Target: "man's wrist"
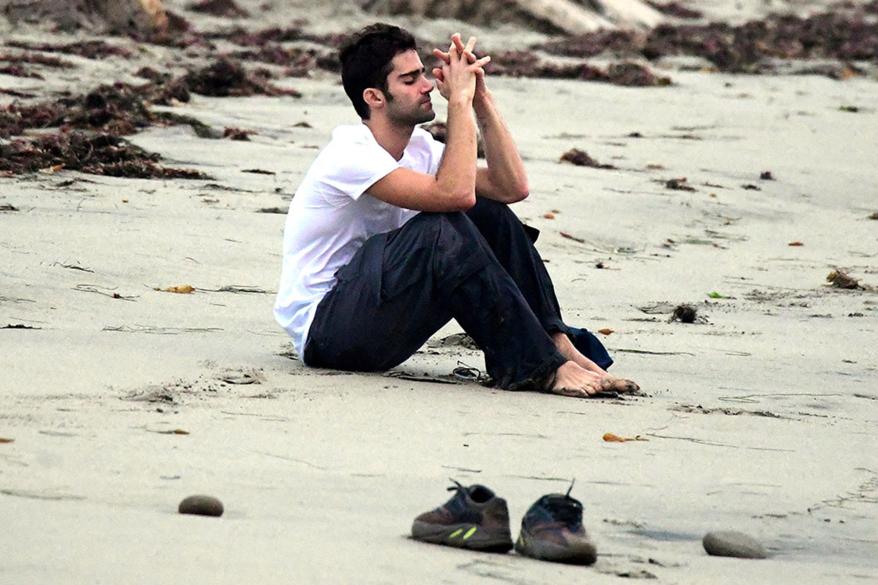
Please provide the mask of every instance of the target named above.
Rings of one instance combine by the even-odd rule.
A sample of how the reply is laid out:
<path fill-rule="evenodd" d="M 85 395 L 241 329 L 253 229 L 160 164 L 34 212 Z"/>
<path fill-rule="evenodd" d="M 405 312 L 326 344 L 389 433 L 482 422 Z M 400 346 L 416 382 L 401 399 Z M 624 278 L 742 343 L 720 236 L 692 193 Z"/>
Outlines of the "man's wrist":
<path fill-rule="evenodd" d="M 481 116 L 489 112 L 489 110 L 493 103 L 493 97 L 489 90 L 486 89 L 475 94 L 473 101 L 473 106 L 478 116 Z"/>
<path fill-rule="evenodd" d="M 449 96 L 448 103 L 448 108 L 468 108 L 472 107 L 473 103 L 473 98 L 471 95 L 456 94 Z"/>

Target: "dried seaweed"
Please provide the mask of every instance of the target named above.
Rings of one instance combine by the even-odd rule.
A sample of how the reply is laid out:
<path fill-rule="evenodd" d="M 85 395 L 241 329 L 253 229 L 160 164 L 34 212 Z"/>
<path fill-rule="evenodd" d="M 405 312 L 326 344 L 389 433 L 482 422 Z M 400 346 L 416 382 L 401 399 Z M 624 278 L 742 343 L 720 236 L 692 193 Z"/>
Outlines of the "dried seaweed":
<path fill-rule="evenodd" d="M 618 54 L 643 56 L 651 60 L 670 55 L 691 55 L 706 58 L 720 71 L 758 73 L 770 71 L 767 59 L 833 59 L 845 61 L 878 59 L 878 21 L 865 15 L 876 13 L 875 1 L 863 8 L 838 6 L 831 11 L 804 18 L 792 15 L 771 15 L 762 20 L 755 20 L 736 26 L 725 23 L 713 23 L 702 25 L 661 25 L 646 34 L 624 31 L 590 33 L 544 44 L 534 47 L 551 53 L 575 57 L 590 57 L 607 51 Z"/>
<path fill-rule="evenodd" d="M 826 279 L 833 287 L 842 289 L 851 290 L 864 289 L 858 279 L 852 277 L 843 270 L 838 267 L 827 275 Z"/>
<path fill-rule="evenodd" d="M 44 128 L 58 125 L 63 116 L 64 108 L 60 103 L 45 102 L 28 106 L 15 103 L 0 107 L 0 138 L 7 138 L 21 134 L 28 128 Z"/>
<path fill-rule="evenodd" d="M 11 104 L 0 107 L 0 139 L 20 135 L 27 129 L 58 127 L 69 129 L 93 130 L 116 136 L 129 135 L 151 125 L 189 124 L 199 136 L 207 138 L 220 138 L 222 134 L 214 131 L 194 118 L 170 113 L 153 113 L 149 106 L 153 104 L 164 105 L 190 101 L 190 92 L 214 96 L 284 95 L 297 97 L 301 95 L 296 90 L 276 88 L 267 82 L 270 73 L 260 69 L 248 73 L 237 61 L 222 59 L 207 67 L 191 71 L 178 79 L 147 68 L 139 70 L 138 75 L 152 79 L 148 84 L 134 85 L 118 82 L 111 85 L 103 85 L 83 95 L 29 105 Z"/>
<path fill-rule="evenodd" d="M 245 96 L 260 95 L 301 97 L 300 93 L 293 89 L 284 89 L 275 87 L 268 83 L 271 73 L 263 69 L 257 69 L 249 73 L 238 61 L 223 57 L 207 67 L 187 73 L 183 79 L 190 91 L 201 95 L 221 97 L 232 96 Z"/>
<path fill-rule="evenodd" d="M 38 54 L 34 54 L 22 53 L 18 54 L 0 53 L 0 61 L 9 62 L 16 64 L 20 64 L 24 63 L 41 65 L 53 68 L 71 68 L 74 64 L 55 57 Z"/>
<path fill-rule="evenodd" d="M 687 182 L 687 177 L 681 177 L 679 178 L 673 178 L 665 182 L 664 183 L 665 187 L 672 190 L 686 191 L 693 192 L 697 190 L 690 186 Z"/>
<path fill-rule="evenodd" d="M 91 134 L 75 131 L 44 135 L 31 140 L 16 140 L 6 144 L 0 144 L 0 172 L 12 174 L 22 174 L 46 169 L 59 170 L 65 169 L 100 175 L 137 178 L 159 178 L 206 179 L 205 175 L 196 171 L 162 167 L 157 162 L 162 158 L 157 154 L 148 152 L 116 136 L 104 133 Z"/>
<path fill-rule="evenodd" d="M 231 127 L 225 127 L 223 134 L 223 138 L 228 138 L 234 141 L 250 141 L 249 135 L 254 134 L 256 132 L 249 130 L 244 130 L 239 128 Z"/>
<path fill-rule="evenodd" d="M 228 30 L 208 33 L 204 34 L 206 39 L 223 39 L 241 46 L 263 46 L 268 43 L 276 43 L 305 41 L 334 48 L 339 48 L 349 35 L 339 34 L 316 35 L 308 33 L 298 26 L 291 26 L 286 28 L 274 27 L 254 32 L 238 27 Z"/>
<path fill-rule="evenodd" d="M 285 67 L 285 75 L 293 77 L 303 77 L 309 75 L 312 71 L 320 69 L 332 72 L 339 72 L 340 66 L 335 51 L 327 50 L 318 50 L 314 48 L 285 47 L 275 43 L 270 43 L 256 48 L 237 51 L 233 52 L 231 56 L 242 61 L 255 61 L 277 65 Z"/>
<path fill-rule="evenodd" d="M 601 169 L 615 169 L 615 166 L 608 164 L 602 164 L 594 159 L 584 151 L 574 148 L 572 148 L 566 152 L 560 157 L 560 161 L 570 163 L 575 165 Z"/>
<path fill-rule="evenodd" d="M 201 0 L 200 2 L 196 2 L 188 5 L 187 8 L 192 11 L 220 17 L 231 18 L 235 18 L 250 17 L 249 12 L 242 8 L 233 0 Z"/>
<path fill-rule="evenodd" d="M 489 73 L 501 76 L 546 78 L 553 79 L 570 79 L 605 82 L 625 86 L 663 86 L 672 84 L 668 77 L 657 76 L 640 64 L 629 62 L 612 64 L 605 70 L 585 63 L 575 64 L 558 64 L 545 61 L 531 51 L 510 51 L 492 55 L 492 62 L 486 67 Z"/>
<path fill-rule="evenodd" d="M 10 65 L 6 66 L 0 66 L 0 74 L 5 75 L 23 78 L 44 79 L 43 76 L 19 65 Z"/>
<path fill-rule="evenodd" d="M 697 19 L 702 17 L 704 15 L 700 11 L 692 9 L 686 6 L 674 1 L 666 3 L 661 3 L 651 0 L 647 0 L 647 3 L 661 13 L 668 16 L 683 19 Z"/>
<path fill-rule="evenodd" d="M 111 56 L 119 56 L 127 59 L 132 57 L 133 53 L 125 48 L 110 44 L 102 40 L 87 40 L 70 43 L 33 43 L 21 41 L 8 41 L 4 44 L 8 46 L 31 51 L 50 52 L 56 52 L 71 55 L 76 55 L 90 59 L 102 59 Z"/>

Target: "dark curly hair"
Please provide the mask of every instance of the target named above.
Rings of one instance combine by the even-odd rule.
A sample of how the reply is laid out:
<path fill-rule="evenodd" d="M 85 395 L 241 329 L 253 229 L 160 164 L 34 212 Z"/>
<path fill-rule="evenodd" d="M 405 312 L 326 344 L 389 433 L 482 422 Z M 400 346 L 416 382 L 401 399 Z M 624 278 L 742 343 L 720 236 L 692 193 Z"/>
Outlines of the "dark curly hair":
<path fill-rule="evenodd" d="M 362 96 L 364 90 L 368 88 L 376 88 L 381 90 L 389 100 L 393 99 L 387 92 L 387 77 L 392 69 L 392 60 L 397 54 L 410 50 L 416 50 L 417 46 L 414 38 L 410 33 L 399 27 L 382 23 L 375 23 L 360 30 L 347 39 L 340 49 L 339 58 L 341 65 L 342 82 L 345 90 L 359 116 L 365 120 L 369 119 L 370 111 Z"/>

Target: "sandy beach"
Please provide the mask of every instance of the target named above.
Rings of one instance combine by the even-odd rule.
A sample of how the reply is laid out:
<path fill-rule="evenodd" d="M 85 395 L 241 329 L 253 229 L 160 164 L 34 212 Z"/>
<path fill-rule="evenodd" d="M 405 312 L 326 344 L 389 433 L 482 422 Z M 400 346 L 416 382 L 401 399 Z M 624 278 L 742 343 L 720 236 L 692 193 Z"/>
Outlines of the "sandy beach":
<path fill-rule="evenodd" d="M 105 176 L 54 168 L 0 178 L 0 440 L 0 584 L 89 583 L 619 583 L 624 578 L 670 583 L 869 583 L 878 581 L 878 163 L 878 76 L 873 63 L 844 81 L 817 74 L 731 74 L 681 56 L 648 65 L 673 83 L 665 87 L 629 87 L 575 80 L 498 77 L 488 79 L 527 164 L 532 192 L 514 211 L 541 232 L 539 243 L 568 322 L 597 331 L 616 361 L 612 371 L 639 382 L 643 395 L 621 399 L 584 400 L 491 389 L 450 376 L 459 362 L 484 370 L 481 354 L 445 338 L 462 330 L 451 322 L 410 360 L 389 374 L 361 374 L 305 368 L 271 314 L 280 270 L 284 215 L 301 177 L 336 125 L 357 121 L 333 72 L 272 79 L 275 87 L 300 91 L 301 96 L 211 97 L 192 93 L 191 100 L 152 108 L 192 117 L 222 134 L 225 127 L 248 130 L 249 141 L 200 138 L 189 125 L 151 125 L 125 138 L 171 167 L 202 172 L 205 179 L 145 179 Z M 407 538 L 413 517 L 446 501 L 448 478 L 489 486 L 509 501 L 514 537 L 526 508 L 544 493 L 566 491 L 572 479 L 600 556 L 593 567 L 574 567 L 422 544 Z M 113 82 L 144 83 L 134 73 L 144 65 L 178 74 L 206 55 L 190 49 L 100 37 L 133 53 L 99 59 L 60 55 L 72 68 L 38 70 L 44 79 L 0 75 L 0 88 L 47 99 Z M 304 29 L 319 34 L 348 31 L 380 18 L 347 5 L 275 2 L 260 13 L 257 2 L 238 1 L 255 15 L 233 23 L 253 31 L 305 19 Z M 454 20 L 393 19 L 429 39 L 458 31 L 480 35 L 487 50 L 526 47 L 547 37 L 528 30 L 505 46 L 514 25 L 483 28 Z M 771 556 L 763 561 L 710 557 L 701 546 L 704 533 L 719 529 L 742 531 L 760 540 Z M 95 37 L 0 21 L 0 41 L 65 43 Z M 764 3 L 691 2 L 710 17 L 735 23 L 769 13 Z M 177 503 L 199 492 L 219 497 L 227 510 L 221 519 L 179 515 Z M 224 19 L 191 12 L 181 0 L 165 2 L 201 31 L 230 25 Z M 575 166 L 558 160 L 574 147 L 613 169 Z M 859 280 L 860 288 L 842 289 L 826 281 L 838 269 Z M 681 303 L 698 310 L 695 324 L 671 319 Z M 829 3 L 776 3 L 775 10 L 825 9 Z M 601 439 L 607 432 L 643 440 L 615 443 Z M 195 288 L 189 295 L 161 290 L 185 285 Z M 5 93 L 0 106 L 28 100 Z"/>

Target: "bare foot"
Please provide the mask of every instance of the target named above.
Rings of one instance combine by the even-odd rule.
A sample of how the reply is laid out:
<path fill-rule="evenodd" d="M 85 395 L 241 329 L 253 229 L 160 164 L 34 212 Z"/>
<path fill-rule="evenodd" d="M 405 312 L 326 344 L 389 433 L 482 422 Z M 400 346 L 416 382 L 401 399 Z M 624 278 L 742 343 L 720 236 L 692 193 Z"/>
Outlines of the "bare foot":
<path fill-rule="evenodd" d="M 576 349 L 569 337 L 565 333 L 557 332 L 552 335 L 553 342 L 560 353 L 566 358 L 588 372 L 595 374 L 601 379 L 601 386 L 600 391 L 610 391 L 622 393 L 639 391 L 639 385 L 630 380 L 613 377 Z"/>
<path fill-rule="evenodd" d="M 605 379 L 593 372 L 586 370 L 572 361 L 568 361 L 557 368 L 550 392 L 566 396 L 586 398 L 605 390 Z"/>

